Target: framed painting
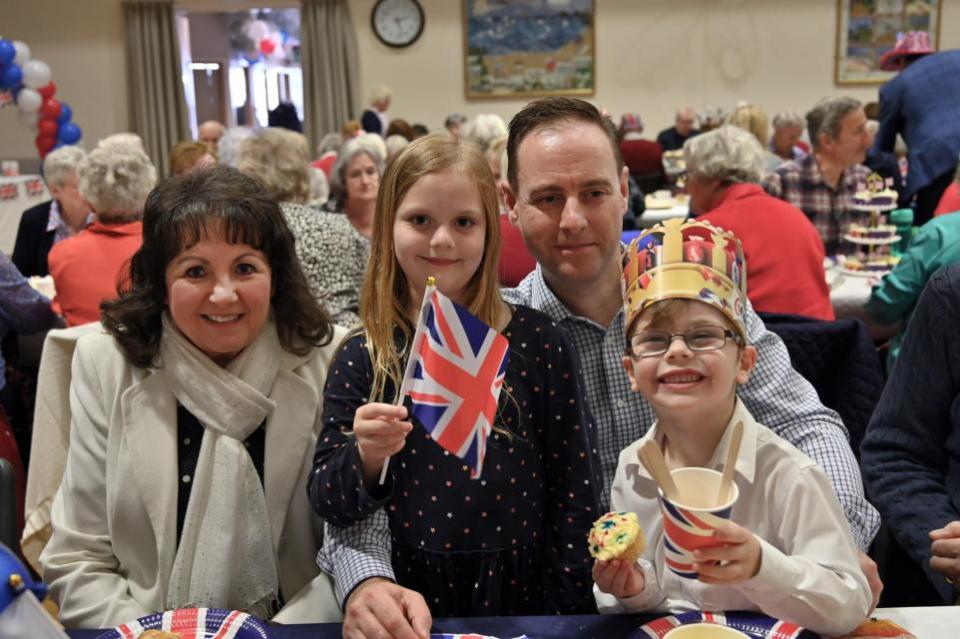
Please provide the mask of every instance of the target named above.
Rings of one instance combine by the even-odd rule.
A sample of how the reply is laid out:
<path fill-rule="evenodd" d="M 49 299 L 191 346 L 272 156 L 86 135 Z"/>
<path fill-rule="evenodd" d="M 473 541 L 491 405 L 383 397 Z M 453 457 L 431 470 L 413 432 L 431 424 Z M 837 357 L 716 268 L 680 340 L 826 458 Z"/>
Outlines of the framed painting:
<path fill-rule="evenodd" d="M 879 70 L 880 57 L 895 46 L 898 33 L 910 31 L 922 31 L 927 33 L 934 49 L 938 48 L 941 0 L 837 0 L 837 36 L 835 68 L 835 80 L 838 85 L 871 84 L 880 84 L 890 79 L 895 73 Z"/>
<path fill-rule="evenodd" d="M 464 62 L 465 92 L 467 98 L 511 98 L 550 95 L 593 95 L 595 88 L 595 51 L 594 0 L 463 0 Z"/>

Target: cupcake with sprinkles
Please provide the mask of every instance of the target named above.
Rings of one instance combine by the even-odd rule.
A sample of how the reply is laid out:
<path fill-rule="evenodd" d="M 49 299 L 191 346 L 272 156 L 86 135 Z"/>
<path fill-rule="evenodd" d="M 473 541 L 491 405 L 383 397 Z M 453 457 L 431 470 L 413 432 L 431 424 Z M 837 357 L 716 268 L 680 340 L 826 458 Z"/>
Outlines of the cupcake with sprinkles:
<path fill-rule="evenodd" d="M 604 515 L 594 523 L 588 538 L 589 550 L 593 557 L 602 561 L 607 561 L 616 559 L 632 562 L 636 561 L 643 552 L 646 546 L 646 540 L 636 514 L 632 512 L 611 512 Z"/>

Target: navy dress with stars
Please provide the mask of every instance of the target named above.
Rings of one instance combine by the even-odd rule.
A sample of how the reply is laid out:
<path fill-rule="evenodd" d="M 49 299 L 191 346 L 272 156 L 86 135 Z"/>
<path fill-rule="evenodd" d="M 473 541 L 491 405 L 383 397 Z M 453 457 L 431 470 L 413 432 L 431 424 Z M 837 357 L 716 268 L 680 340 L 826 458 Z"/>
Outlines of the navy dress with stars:
<path fill-rule="evenodd" d="M 572 614 L 595 611 L 587 535 L 597 512 L 599 479 L 596 475 L 593 424 L 581 392 L 576 355 L 563 333 L 547 316 L 526 307 L 516 307 L 503 333 L 510 343 L 510 356 L 494 430 L 488 442 L 481 479 L 471 481 L 467 465 L 432 441 L 416 420 L 403 450 L 391 460 L 387 484 L 369 493 L 363 486 L 356 441 L 350 434 L 356 409 L 368 401 L 373 375 L 364 335 L 347 340 L 329 370 L 324 395 L 324 429 L 318 441 L 309 490 L 316 511 L 332 525 L 347 526 L 384 507 L 388 515 L 392 540 L 392 561 L 397 583 L 422 593 L 435 616 Z M 392 387 L 385 394 L 392 399 Z"/>

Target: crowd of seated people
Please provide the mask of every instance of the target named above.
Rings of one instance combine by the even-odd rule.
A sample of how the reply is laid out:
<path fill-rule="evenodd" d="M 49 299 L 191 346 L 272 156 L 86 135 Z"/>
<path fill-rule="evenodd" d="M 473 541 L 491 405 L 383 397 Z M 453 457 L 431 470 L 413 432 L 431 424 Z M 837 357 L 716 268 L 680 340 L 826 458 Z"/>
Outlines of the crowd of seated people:
<path fill-rule="evenodd" d="M 729 112 L 682 107 L 656 141 L 644 139 L 640 113 L 625 113 L 618 124 L 587 101 L 568 98 L 535 99 L 512 116 L 451 114 L 436 134 L 388 114 L 394 94 L 378 86 L 360 117 L 324 137 L 313 153 L 305 135 L 286 128 L 201 125 L 198 140 L 177 143 L 162 179 L 137 136 L 125 132 L 103 140 L 89 152 L 70 146 L 50 152 L 43 165 L 52 200 L 23 214 L 12 259 L 0 262 L 0 334 L 45 331 L 62 318 L 68 327 L 101 323 L 77 341 L 71 374 L 70 425 L 62 483 L 50 507 L 50 538 L 38 560 L 66 627 L 109 627 L 156 611 L 187 606 L 234 608 L 283 623 L 343 621 L 345 637 L 424 636 L 433 616 L 673 611 L 711 605 L 763 611 L 830 633 L 848 632 L 880 602 L 883 588 L 874 543 L 882 522 L 930 587 L 907 603 L 953 603 L 960 592 L 960 454 L 957 450 L 949 318 L 957 312 L 957 224 L 947 211 L 917 231 L 898 268 L 876 288 L 867 310 L 878 322 L 901 322 L 885 389 L 863 443 L 863 475 L 843 422 L 793 366 L 786 346 L 757 313 L 795 314 L 821 323 L 835 320 L 823 259 L 839 250 L 853 192 L 863 188 L 873 139 L 864 106 L 850 97 L 831 96 L 771 119 L 759 106 L 742 103 Z M 439 290 L 505 337 L 511 350 L 480 481 L 470 479 L 463 460 L 442 450 L 397 396 L 412 347 L 427 276 L 435 276 Z M 663 449 L 668 465 L 716 467 L 735 421 L 745 421 L 752 459 L 735 471 L 743 504 L 723 532 L 726 550 L 698 554 L 700 582 L 690 589 L 677 581 L 653 543 L 636 562 L 591 560 L 585 540 L 591 523 L 609 509 L 638 511 L 649 534 L 661 535 L 660 513 L 634 449 L 651 440 Z M 643 225 L 643 186 L 667 184 L 661 153 L 682 152 L 690 217 L 643 230 L 635 246 L 624 244 L 625 224 Z M 701 291 L 667 284 L 672 259 L 706 281 Z M 0 421 L 0 455 L 26 458 L 29 431 L 7 448 Z M 45 298 L 25 278 L 50 273 L 56 294 Z M 790 584 L 776 572 L 804 571 L 810 581 Z M 930 405 L 916 406 L 925 388 L 936 393 Z"/>

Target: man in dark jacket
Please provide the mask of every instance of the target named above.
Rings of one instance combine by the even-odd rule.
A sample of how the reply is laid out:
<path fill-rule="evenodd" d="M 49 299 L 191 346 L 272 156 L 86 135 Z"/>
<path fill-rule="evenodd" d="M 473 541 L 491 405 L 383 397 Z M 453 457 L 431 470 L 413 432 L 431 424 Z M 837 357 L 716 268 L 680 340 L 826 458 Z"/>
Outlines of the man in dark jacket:
<path fill-rule="evenodd" d="M 49 275 L 47 255 L 54 244 L 75 235 L 93 220 L 90 205 L 78 190 L 77 167 L 85 156 L 84 150 L 76 146 L 65 146 L 48 154 L 44 160 L 44 176 L 53 199 L 27 209 L 21 218 L 11 260 L 25 277 Z"/>

